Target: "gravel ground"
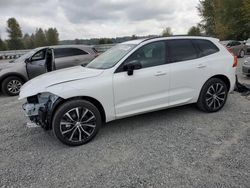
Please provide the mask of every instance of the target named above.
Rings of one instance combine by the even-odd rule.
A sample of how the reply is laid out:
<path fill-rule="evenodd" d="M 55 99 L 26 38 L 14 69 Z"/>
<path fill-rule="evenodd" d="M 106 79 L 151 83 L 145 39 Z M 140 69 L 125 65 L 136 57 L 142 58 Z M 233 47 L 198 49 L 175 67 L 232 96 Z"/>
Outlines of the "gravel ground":
<path fill-rule="evenodd" d="M 201 112 L 191 105 L 150 113 L 105 124 L 94 140 L 86 145 L 78 147 L 68 147 L 56 140 L 51 131 L 44 131 L 40 128 L 30 128 L 26 127 L 27 120 L 21 108 L 22 101 L 18 101 L 16 97 L 8 97 L 0 96 L 1 109 L 0 114 L 0 187 L 130 187 L 195 187 L 199 188 L 230 187 L 250 187 L 250 100 L 237 93 L 229 95 L 228 101 L 224 108 L 217 113 L 209 114 Z"/>

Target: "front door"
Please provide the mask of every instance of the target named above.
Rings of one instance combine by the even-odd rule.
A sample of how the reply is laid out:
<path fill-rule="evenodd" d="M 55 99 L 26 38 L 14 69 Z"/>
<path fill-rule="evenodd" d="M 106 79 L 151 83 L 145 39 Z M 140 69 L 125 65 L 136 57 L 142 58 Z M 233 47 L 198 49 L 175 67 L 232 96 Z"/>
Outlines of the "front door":
<path fill-rule="evenodd" d="M 170 83 L 169 82 L 169 66 L 166 62 L 166 46 L 164 41 L 160 41 L 147 44 L 140 48 L 131 55 L 121 66 L 119 71 L 114 73 L 113 80 L 114 96 L 114 100 L 116 113 L 116 117 L 119 118 L 135 114 L 153 110 L 161 108 L 168 106 L 168 98 L 169 96 L 168 91 Z M 143 68 L 134 71 L 133 75 L 128 75 L 121 67 L 127 63 L 132 62 L 130 61 L 136 60 L 140 62 Z"/>
<path fill-rule="evenodd" d="M 47 48 L 40 50 L 34 54 L 31 58 L 30 57 L 27 63 L 26 61 L 26 66 L 27 72 L 29 79 L 31 79 L 46 72 L 47 72 L 46 61 L 46 52 Z"/>

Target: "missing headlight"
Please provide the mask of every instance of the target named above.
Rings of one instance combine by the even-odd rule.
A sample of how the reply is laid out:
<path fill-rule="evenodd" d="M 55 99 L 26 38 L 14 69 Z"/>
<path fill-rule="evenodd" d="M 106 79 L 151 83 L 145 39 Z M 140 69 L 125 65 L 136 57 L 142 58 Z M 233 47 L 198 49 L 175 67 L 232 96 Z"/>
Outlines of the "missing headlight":
<path fill-rule="evenodd" d="M 35 96 L 31 96 L 27 98 L 27 102 L 30 103 L 36 104 L 39 103 L 38 98 L 38 97 L 36 94 Z"/>

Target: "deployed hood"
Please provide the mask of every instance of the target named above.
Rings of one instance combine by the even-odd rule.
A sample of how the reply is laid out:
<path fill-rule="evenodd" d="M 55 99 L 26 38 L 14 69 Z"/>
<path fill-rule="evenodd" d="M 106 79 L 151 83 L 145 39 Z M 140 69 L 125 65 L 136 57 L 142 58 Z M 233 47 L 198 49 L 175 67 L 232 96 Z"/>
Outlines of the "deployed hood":
<path fill-rule="evenodd" d="M 56 85 L 67 82 L 84 79 L 98 76 L 99 75 L 103 72 L 103 70 L 97 69 L 91 69 L 85 68 L 81 66 L 75 66 L 77 67 L 73 67 L 59 70 L 44 74 L 33 79 L 29 81 L 25 84 L 22 87 L 20 92 L 19 99 L 21 99 L 38 94 L 39 93 L 46 92 L 46 88 L 50 87 L 51 86 Z"/>

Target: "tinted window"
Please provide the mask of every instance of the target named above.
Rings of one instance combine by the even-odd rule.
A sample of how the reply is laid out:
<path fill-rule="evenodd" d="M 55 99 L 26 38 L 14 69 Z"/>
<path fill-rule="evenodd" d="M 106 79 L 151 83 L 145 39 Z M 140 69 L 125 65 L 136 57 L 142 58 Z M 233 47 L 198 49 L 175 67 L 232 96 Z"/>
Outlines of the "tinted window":
<path fill-rule="evenodd" d="M 76 48 L 56 48 L 58 49 L 54 49 L 55 57 L 56 58 L 66 57 L 71 56 L 84 55 L 88 54 L 88 53 L 80 49 Z"/>
<path fill-rule="evenodd" d="M 196 39 L 198 40 L 193 40 L 194 44 L 196 45 L 200 52 L 200 57 L 201 57 L 213 54 L 219 51 L 218 47 L 214 45 L 211 41 L 207 40 L 202 40 L 198 39 L 200 40 Z"/>
<path fill-rule="evenodd" d="M 127 63 L 134 60 L 138 60 L 142 64 L 142 68 L 144 68 L 154 66 L 161 65 L 166 63 L 165 58 L 166 54 L 165 56 L 166 49 L 165 51 L 165 42 L 159 41 L 161 42 L 156 42 L 148 44 L 142 47 L 136 51 L 127 59 L 125 63 Z"/>
<path fill-rule="evenodd" d="M 241 45 L 241 43 L 237 41 L 235 41 L 235 46 L 240 45 Z"/>
<path fill-rule="evenodd" d="M 189 60 L 197 58 L 197 54 L 196 49 L 195 49 L 193 44 L 192 44 L 191 40 L 183 39 L 180 39 L 176 40 L 169 40 L 167 43 L 167 45 L 169 49 L 170 57 L 169 55 L 170 61 L 170 62 L 174 62 L 183 61 Z"/>

